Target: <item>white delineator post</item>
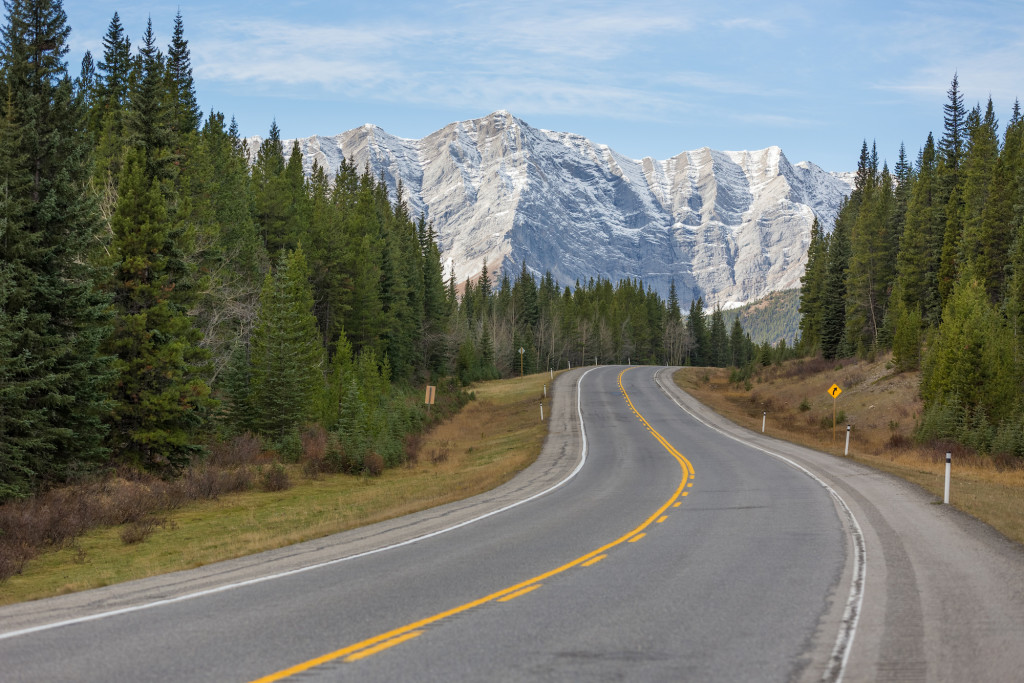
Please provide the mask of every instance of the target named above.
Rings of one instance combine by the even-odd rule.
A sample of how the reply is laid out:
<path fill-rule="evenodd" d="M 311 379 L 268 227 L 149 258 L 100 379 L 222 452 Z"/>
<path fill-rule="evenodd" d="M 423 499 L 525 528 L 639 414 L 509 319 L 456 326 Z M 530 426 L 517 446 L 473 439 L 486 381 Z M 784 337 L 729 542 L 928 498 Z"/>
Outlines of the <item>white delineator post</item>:
<path fill-rule="evenodd" d="M 541 403 L 540 406 L 540 417 L 541 421 L 544 421 L 544 414 L 543 407 L 543 403 Z"/>
<path fill-rule="evenodd" d="M 844 456 L 848 456 L 849 451 L 850 435 L 851 426 L 848 424 L 847 426 L 846 441 L 844 453 Z"/>
<path fill-rule="evenodd" d="M 763 411 L 762 429 L 762 433 L 765 433 L 766 419 L 766 411 Z"/>
<path fill-rule="evenodd" d="M 946 455 L 945 474 L 944 497 L 944 504 L 949 504 L 950 490 L 951 460 L 951 453 L 947 451 Z"/>

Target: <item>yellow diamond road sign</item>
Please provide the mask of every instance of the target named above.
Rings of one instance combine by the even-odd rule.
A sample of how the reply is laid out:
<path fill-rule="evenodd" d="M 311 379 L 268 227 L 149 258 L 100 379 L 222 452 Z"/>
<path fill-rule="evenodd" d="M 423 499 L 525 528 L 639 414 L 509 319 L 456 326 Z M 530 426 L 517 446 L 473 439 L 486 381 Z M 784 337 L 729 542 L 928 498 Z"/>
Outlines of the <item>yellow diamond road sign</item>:
<path fill-rule="evenodd" d="M 837 384 L 833 384 L 828 391 L 829 395 L 834 398 L 836 398 L 841 394 L 842 390 Z"/>

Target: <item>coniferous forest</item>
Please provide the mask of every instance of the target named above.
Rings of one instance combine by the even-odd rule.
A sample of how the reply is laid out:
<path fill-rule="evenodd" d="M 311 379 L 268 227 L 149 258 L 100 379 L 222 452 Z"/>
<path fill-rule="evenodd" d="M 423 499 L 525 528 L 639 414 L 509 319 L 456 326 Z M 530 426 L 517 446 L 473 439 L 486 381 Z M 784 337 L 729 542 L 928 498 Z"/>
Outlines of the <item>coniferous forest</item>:
<path fill-rule="evenodd" d="M 920 390 L 925 407 L 917 429 L 920 439 L 955 441 L 982 453 L 1024 455 L 1024 402 L 1020 396 L 1024 369 L 1024 127 L 1018 101 L 1001 130 L 991 99 L 968 109 L 958 79 L 954 74 L 943 109 L 943 129 L 938 139 L 929 132 L 915 159 L 910 159 L 902 146 L 892 171 L 865 142 L 860 153 L 854 190 L 840 212 L 832 234 L 813 228 L 800 300 L 801 350 L 831 359 L 892 351 L 896 371 L 922 370 Z"/>
<path fill-rule="evenodd" d="M 233 118 L 199 109 L 182 15 L 175 16 L 170 45 L 156 45 L 152 23 L 134 43 L 115 13 L 103 38 L 103 54 L 86 54 L 76 76 L 67 65 L 70 31 L 60 0 L 9 0 L 0 42 L 0 82 L 4 96 L 0 118 L 0 501 L 23 497 L 51 486 L 118 468 L 171 477 L 205 457 L 212 443 L 238 435 L 254 435 L 285 458 L 301 451 L 300 430 L 315 425 L 327 432 L 341 471 L 361 471 L 374 461 L 393 466 L 404 460 L 403 439 L 426 424 L 422 386 L 432 382 L 457 403 L 467 382 L 595 363 L 745 364 L 759 354 L 738 323 L 727 332 L 721 311 L 706 312 L 700 299 L 692 304 L 687 326 L 674 290 L 667 301 L 638 281 L 610 282 L 600 278 L 568 287 L 523 267 L 492 282 L 485 263 L 474 282 L 446 281 L 436 234 L 424 218 L 409 215 L 400 186 L 392 196 L 382 178 L 344 164 L 333 178 L 317 166 L 307 178 L 297 146 L 287 156 L 275 121 L 258 149 L 248 149 Z"/>

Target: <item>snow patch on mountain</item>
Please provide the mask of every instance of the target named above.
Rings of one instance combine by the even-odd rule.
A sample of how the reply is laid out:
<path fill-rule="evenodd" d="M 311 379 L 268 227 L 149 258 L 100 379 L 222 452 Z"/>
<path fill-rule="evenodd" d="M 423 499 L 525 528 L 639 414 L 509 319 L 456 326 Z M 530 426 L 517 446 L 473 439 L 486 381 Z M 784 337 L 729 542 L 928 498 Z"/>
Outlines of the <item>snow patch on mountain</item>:
<path fill-rule="evenodd" d="M 492 272 L 517 273 L 523 261 L 534 274 L 550 271 L 561 284 L 570 286 L 600 275 L 611 279 L 638 278 L 665 296 L 674 280 L 683 306 L 701 295 L 709 305 L 738 306 L 774 291 L 798 286 L 805 265 L 811 225 L 816 216 L 826 232 L 831 231 L 840 206 L 853 187 L 853 173 L 830 173 L 809 162 L 790 163 L 779 147 L 748 151 L 717 151 L 706 148 L 685 152 L 666 160 L 631 159 L 579 135 L 533 128 L 505 110 L 482 118 L 453 123 L 419 140 L 396 137 L 370 124 L 331 137 L 315 136 L 298 140 L 305 171 L 310 174 L 314 161 L 333 176 L 342 160 L 384 178 L 394 198 L 399 182 L 411 216 L 423 215 L 434 226 L 447 268 L 460 282 L 478 275 L 485 261 Z M 253 155 L 262 140 L 247 140 Z M 285 156 L 290 154 L 292 140 L 284 141 Z"/>

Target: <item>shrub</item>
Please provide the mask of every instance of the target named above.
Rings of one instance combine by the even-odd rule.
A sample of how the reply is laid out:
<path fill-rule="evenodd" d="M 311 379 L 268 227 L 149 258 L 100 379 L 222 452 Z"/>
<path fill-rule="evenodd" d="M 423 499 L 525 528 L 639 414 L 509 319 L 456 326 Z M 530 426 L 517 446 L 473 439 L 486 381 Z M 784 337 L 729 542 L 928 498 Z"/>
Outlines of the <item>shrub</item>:
<path fill-rule="evenodd" d="M 120 538 L 125 545 L 130 545 L 138 543 L 149 537 L 153 532 L 158 524 L 162 524 L 162 520 L 159 520 L 150 516 L 137 520 L 125 525 L 120 534 Z"/>
<path fill-rule="evenodd" d="M 451 441 L 446 439 L 438 442 L 431 452 L 431 462 L 436 465 L 447 461 L 449 457 L 451 448 Z"/>
<path fill-rule="evenodd" d="M 802 401 L 797 408 L 802 412 L 806 412 L 810 410 L 811 406 L 808 399 L 805 396 Z"/>
<path fill-rule="evenodd" d="M 281 463 L 274 463 L 261 473 L 260 482 L 261 489 L 267 492 L 283 491 L 291 487 L 291 483 L 287 471 Z"/>
<path fill-rule="evenodd" d="M 260 460 L 263 448 L 261 439 L 249 431 L 239 435 L 234 436 L 224 441 L 220 441 L 211 446 L 209 462 L 214 465 L 223 466 L 229 466 L 251 464 L 257 464 Z"/>
<path fill-rule="evenodd" d="M 298 431 L 294 430 L 284 433 L 274 445 L 282 461 L 294 463 L 299 462 L 303 452 L 303 441 Z"/>
<path fill-rule="evenodd" d="M 384 460 L 381 455 L 371 450 L 364 459 L 364 468 L 367 473 L 373 476 L 379 476 L 383 473 L 384 467 Z"/>

